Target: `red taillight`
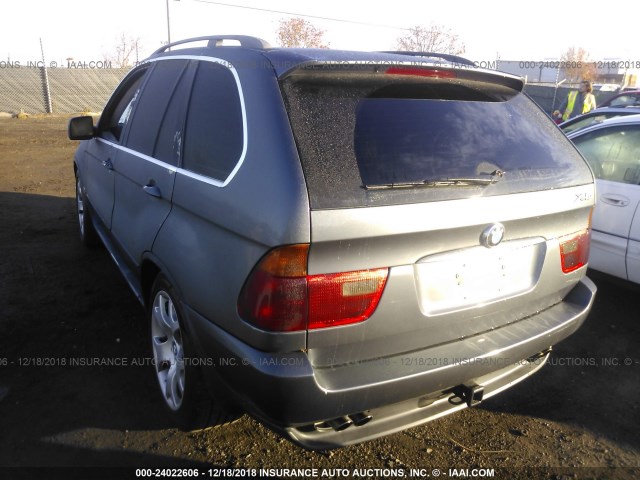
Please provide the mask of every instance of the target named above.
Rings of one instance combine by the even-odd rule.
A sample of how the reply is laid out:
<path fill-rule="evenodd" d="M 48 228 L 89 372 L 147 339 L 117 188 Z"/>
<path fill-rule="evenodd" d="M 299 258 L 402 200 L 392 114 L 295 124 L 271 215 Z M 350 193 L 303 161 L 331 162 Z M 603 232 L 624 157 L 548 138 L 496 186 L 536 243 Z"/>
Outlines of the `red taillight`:
<path fill-rule="evenodd" d="M 239 297 L 238 308 L 241 317 L 261 329 L 281 332 L 323 328 L 356 323 L 366 320 L 375 311 L 385 286 L 388 273 L 388 268 L 353 272 L 313 275 L 307 275 L 308 244 L 283 247 L 273 250 L 265 256 L 250 275 Z"/>
<path fill-rule="evenodd" d="M 241 317 L 262 329 L 272 331 L 292 331 L 305 330 L 307 326 L 307 267 L 308 247 L 307 243 L 275 249 L 265 256 L 250 275 L 241 292 L 238 303 L 238 309 Z"/>
<path fill-rule="evenodd" d="M 590 229 L 574 234 L 559 238 L 562 269 L 563 273 L 570 273 L 586 265 L 588 262 L 590 247 Z"/>
<path fill-rule="evenodd" d="M 385 74 L 396 75 L 417 76 L 435 78 L 457 78 L 456 71 L 430 68 L 426 68 L 406 67 L 398 66 L 388 68 L 385 72 Z"/>

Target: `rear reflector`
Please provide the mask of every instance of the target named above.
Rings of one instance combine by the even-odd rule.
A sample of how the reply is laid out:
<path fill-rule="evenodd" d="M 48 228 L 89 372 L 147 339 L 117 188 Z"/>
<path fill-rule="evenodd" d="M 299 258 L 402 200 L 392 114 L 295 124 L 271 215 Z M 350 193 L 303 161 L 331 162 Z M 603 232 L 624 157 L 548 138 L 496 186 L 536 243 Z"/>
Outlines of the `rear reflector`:
<path fill-rule="evenodd" d="M 398 66 L 388 68 L 385 72 L 385 74 L 396 75 L 417 76 L 435 78 L 457 78 L 456 71 L 430 68 L 426 68 L 406 67 Z"/>
<path fill-rule="evenodd" d="M 257 265 L 249 276 L 238 299 L 238 312 L 243 319 L 264 330 L 284 332 L 323 328 L 351 324 L 361 322 L 370 317 L 376 309 L 385 286 L 389 268 L 315 275 L 307 275 L 308 244 L 282 247 L 272 250 Z"/>
<path fill-rule="evenodd" d="M 310 276 L 308 277 L 309 295 L 309 308 L 308 329 L 314 329 L 356 323 L 366 320 L 376 309 L 387 279 L 388 269 L 383 269 Z"/>
<path fill-rule="evenodd" d="M 570 273 L 586 265 L 588 262 L 590 247 L 590 229 L 577 233 L 559 238 L 562 269 L 563 273 Z"/>

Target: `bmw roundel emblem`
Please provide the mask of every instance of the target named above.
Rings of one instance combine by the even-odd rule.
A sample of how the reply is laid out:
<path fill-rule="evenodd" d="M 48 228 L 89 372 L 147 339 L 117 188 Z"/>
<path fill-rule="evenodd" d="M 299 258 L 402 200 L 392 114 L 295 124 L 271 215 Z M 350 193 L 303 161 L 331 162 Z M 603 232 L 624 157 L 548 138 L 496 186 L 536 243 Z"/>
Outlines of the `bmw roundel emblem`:
<path fill-rule="evenodd" d="M 500 244 L 504 237 L 505 229 L 504 225 L 500 223 L 495 223 L 486 228 L 483 232 L 481 236 L 481 244 L 488 248 L 494 247 Z"/>

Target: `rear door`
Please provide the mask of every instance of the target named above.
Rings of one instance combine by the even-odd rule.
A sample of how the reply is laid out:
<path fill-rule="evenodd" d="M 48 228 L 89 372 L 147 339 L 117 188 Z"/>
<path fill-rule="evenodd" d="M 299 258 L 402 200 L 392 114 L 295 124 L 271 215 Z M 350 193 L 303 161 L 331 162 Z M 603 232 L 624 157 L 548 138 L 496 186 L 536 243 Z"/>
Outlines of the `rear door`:
<path fill-rule="evenodd" d="M 114 166 L 115 180 L 115 201 L 112 226 L 112 232 L 133 265 L 139 264 L 143 252 L 150 250 L 157 233 L 170 211 L 176 171 L 181 151 L 185 107 L 191 86 L 192 72 L 189 59 L 161 59 L 155 61 L 133 113 L 131 124 L 126 134 L 125 147 L 121 148 Z"/>
<path fill-rule="evenodd" d="M 573 139 L 574 142 L 589 163 L 596 177 L 597 202 L 593 218 L 593 227 L 590 266 L 597 270 L 625 279 L 640 281 L 638 243 L 640 239 L 640 220 L 636 219 L 640 202 L 640 125 L 627 125 L 611 126 L 591 131 Z"/>

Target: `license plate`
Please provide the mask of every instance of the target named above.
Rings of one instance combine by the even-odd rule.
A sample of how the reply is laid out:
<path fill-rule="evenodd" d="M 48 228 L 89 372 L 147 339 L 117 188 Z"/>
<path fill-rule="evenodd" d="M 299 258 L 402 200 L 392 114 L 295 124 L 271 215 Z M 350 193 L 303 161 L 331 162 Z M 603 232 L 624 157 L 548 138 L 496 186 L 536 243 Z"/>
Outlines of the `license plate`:
<path fill-rule="evenodd" d="M 426 315 L 437 315 L 470 308 L 479 307 L 489 303 L 518 295 L 532 289 L 539 278 L 546 250 L 546 244 L 543 239 L 505 242 L 496 247 L 488 248 L 481 246 L 425 257 L 415 264 L 415 273 L 422 312 Z"/>

